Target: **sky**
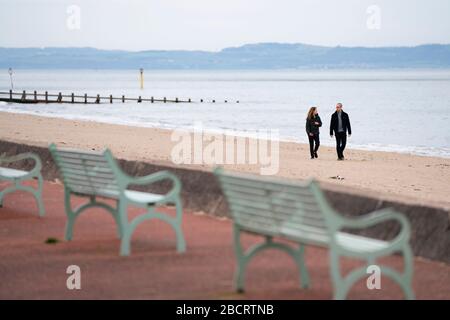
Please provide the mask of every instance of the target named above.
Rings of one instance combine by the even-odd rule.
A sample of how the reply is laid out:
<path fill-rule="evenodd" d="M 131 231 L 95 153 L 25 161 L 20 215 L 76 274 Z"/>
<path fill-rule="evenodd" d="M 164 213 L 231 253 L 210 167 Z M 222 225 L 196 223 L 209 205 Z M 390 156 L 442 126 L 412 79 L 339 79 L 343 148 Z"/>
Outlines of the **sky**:
<path fill-rule="evenodd" d="M 221 0 L 0 0 L 0 47 L 89 47 L 137 51 L 146 50 L 200 50 L 217 51 L 226 47 L 234 47 L 249 43 L 271 42 L 298 43 L 332 46 L 412 46 L 431 43 L 450 43 L 450 0 Z"/>

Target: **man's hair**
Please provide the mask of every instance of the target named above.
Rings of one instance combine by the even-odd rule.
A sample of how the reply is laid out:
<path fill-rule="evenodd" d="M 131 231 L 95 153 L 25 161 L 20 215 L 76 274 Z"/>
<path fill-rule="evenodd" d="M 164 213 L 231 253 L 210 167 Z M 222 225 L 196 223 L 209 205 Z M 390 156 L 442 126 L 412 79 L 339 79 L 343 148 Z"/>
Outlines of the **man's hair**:
<path fill-rule="evenodd" d="M 336 107 L 337 106 L 343 107 L 342 103 L 337 103 Z"/>

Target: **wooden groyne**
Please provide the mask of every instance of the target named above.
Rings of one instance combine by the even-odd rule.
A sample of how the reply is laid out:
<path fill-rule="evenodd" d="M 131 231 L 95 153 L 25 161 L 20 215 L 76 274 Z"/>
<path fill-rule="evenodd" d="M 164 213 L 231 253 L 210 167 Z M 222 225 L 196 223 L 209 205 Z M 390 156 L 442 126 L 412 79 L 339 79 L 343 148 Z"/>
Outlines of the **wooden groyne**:
<path fill-rule="evenodd" d="M 135 102 L 139 103 L 146 102 L 155 103 L 159 102 L 166 103 L 190 103 L 195 102 L 190 98 L 185 100 L 177 98 L 173 99 L 169 99 L 165 97 L 161 98 L 154 98 L 153 96 L 149 98 L 144 98 L 140 96 L 136 97 L 127 97 L 124 95 L 117 97 L 112 96 L 114 95 L 103 96 L 99 94 L 93 96 L 86 93 L 82 95 L 73 93 L 69 94 L 63 94 L 60 92 L 57 94 L 52 94 L 47 91 L 43 93 L 38 93 L 37 91 L 29 92 L 24 91 L 20 92 L 14 92 L 10 89 L 9 92 L 0 92 L 0 101 L 14 103 L 19 103 L 34 104 L 41 103 L 45 104 L 52 103 L 86 104 L 93 104 L 121 102 L 121 103 L 130 102 Z M 206 102 L 208 100 L 200 99 L 200 103 Z M 210 103 L 215 103 L 217 100 L 211 100 Z M 224 100 L 225 103 L 228 103 L 228 100 Z M 239 104 L 239 101 L 235 102 Z"/>

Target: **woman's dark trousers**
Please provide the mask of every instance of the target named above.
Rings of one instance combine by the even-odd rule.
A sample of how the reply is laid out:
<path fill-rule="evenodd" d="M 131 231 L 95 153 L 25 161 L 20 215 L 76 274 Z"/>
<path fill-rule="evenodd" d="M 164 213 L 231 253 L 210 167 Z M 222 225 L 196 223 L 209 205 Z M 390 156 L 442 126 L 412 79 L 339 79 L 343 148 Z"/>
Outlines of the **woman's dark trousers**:
<path fill-rule="evenodd" d="M 318 151 L 320 144 L 319 134 L 315 134 L 312 136 L 308 135 L 310 148 L 310 153 L 312 158 L 313 158 L 315 153 Z"/>

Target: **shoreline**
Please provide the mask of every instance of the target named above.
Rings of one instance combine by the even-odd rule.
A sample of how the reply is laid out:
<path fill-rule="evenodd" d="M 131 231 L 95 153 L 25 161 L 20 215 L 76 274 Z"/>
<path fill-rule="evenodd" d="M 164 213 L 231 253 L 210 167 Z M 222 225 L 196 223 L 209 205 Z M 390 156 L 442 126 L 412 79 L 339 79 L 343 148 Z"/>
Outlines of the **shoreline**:
<path fill-rule="evenodd" d="M 412 148 L 420 149 L 421 147 L 397 145 L 390 145 L 390 147 L 386 147 L 379 149 L 379 147 L 370 147 L 378 143 L 372 143 L 365 145 L 356 145 L 352 144 L 352 148 L 345 148 L 351 150 L 373 152 L 381 152 L 394 153 L 415 156 L 437 158 L 450 159 L 450 155 L 445 155 L 433 154 L 439 151 L 432 151 L 428 154 L 425 153 L 426 151 L 421 152 L 417 151 L 411 151 Z M 6 113 L 26 115 L 39 117 L 59 119 L 71 121 L 78 121 L 102 124 L 142 128 L 147 128 L 161 130 L 172 131 L 180 128 L 176 125 L 163 127 L 156 125 L 146 125 L 139 123 L 115 123 L 99 120 L 76 118 L 70 119 L 56 114 L 52 115 L 40 115 L 32 112 L 14 111 L 10 111 L 0 110 L 0 114 Z M 286 143 L 293 143 L 305 145 L 308 145 L 307 141 L 305 142 L 301 141 L 294 137 L 287 136 L 285 137 L 280 137 L 278 141 Z M 212 133 L 226 131 L 223 129 L 205 128 L 207 132 Z M 325 147 L 334 148 L 334 143 L 321 142 L 321 147 Z M 187 130 L 192 129 L 192 125 L 183 127 Z M 321 133 L 322 136 L 329 135 L 326 133 Z M 348 139 L 348 144 L 351 144 L 351 140 Z M 238 132 L 241 130 L 233 130 L 232 131 Z M 247 135 L 242 135 L 245 137 L 250 137 Z"/>
<path fill-rule="evenodd" d="M 348 160 L 341 162 L 336 161 L 334 148 L 322 145 L 317 160 L 309 160 L 309 147 L 305 144 L 293 142 L 280 141 L 280 159 L 278 177 L 301 180 L 315 177 L 328 188 L 352 193 L 368 195 L 385 199 L 417 204 L 424 204 L 449 209 L 450 205 L 450 183 L 450 159 L 380 151 L 367 151 L 348 148 L 346 152 Z M 13 142 L 46 147 L 52 142 L 65 147 L 100 150 L 109 147 L 117 158 L 144 161 L 167 166 L 206 170 L 211 170 L 212 166 L 204 164 L 175 165 L 171 160 L 170 153 L 175 143 L 170 140 L 172 130 L 147 127 L 129 126 L 90 121 L 70 120 L 54 117 L 39 116 L 20 113 L 0 112 L 0 139 Z M 223 165 L 226 169 L 245 172 L 258 173 L 258 167 L 250 164 L 241 165 Z M 344 177 L 344 181 L 329 178 L 337 175 Z"/>

